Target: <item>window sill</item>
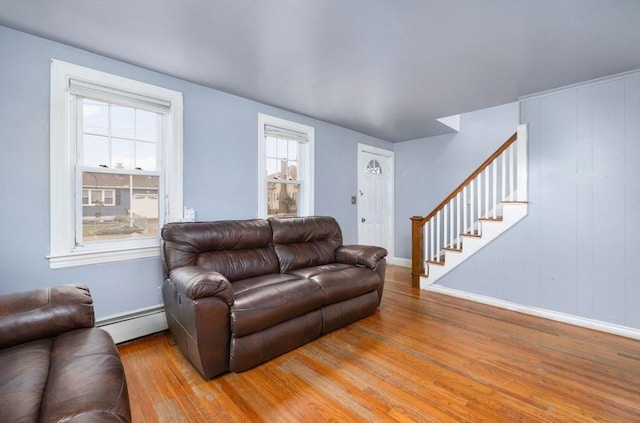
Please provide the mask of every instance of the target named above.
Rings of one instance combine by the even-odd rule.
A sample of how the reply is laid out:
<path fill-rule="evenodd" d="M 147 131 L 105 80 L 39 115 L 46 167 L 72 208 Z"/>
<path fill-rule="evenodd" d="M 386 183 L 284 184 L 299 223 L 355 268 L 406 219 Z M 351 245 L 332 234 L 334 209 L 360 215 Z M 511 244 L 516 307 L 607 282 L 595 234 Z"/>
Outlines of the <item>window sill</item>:
<path fill-rule="evenodd" d="M 66 254 L 61 254 L 51 255 L 47 257 L 49 260 L 51 269 L 55 269 L 79 266 L 98 264 L 145 258 L 156 257 L 160 257 L 160 246 L 156 246 L 140 247 L 114 250 L 86 251 L 80 251 L 70 252 Z"/>

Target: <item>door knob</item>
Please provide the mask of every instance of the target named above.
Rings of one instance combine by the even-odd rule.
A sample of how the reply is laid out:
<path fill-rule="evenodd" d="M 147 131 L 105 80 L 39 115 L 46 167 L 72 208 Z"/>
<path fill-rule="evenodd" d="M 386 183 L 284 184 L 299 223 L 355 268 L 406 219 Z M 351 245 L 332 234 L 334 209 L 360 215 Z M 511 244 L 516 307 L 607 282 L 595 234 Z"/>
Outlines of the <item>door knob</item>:
<path fill-rule="evenodd" d="M 361 222 L 363 223 L 367 220 L 365 218 L 361 218 Z"/>

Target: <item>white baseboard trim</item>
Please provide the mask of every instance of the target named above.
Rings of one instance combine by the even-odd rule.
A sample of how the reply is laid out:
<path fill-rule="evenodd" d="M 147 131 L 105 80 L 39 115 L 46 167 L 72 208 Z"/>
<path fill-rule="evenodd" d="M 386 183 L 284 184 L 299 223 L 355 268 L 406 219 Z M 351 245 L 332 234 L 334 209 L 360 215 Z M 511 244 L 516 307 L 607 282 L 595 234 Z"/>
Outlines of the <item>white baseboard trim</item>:
<path fill-rule="evenodd" d="M 409 259 L 396 257 L 392 257 L 388 259 L 389 264 L 404 267 L 411 269 L 412 265 L 411 260 Z"/>
<path fill-rule="evenodd" d="M 158 332 L 165 330 L 168 328 L 163 304 L 149 307 L 122 314 L 101 319 L 96 322 L 96 326 L 108 332 L 112 337 L 115 343 L 120 343 Z"/>
<path fill-rule="evenodd" d="M 640 340 L 640 329 L 633 328 L 614 324 L 578 316 L 532 306 L 523 305 L 495 298 L 472 293 L 442 286 L 437 284 L 426 286 L 425 290 L 468 300 L 513 311 L 531 315 L 586 328 L 634 339 Z"/>

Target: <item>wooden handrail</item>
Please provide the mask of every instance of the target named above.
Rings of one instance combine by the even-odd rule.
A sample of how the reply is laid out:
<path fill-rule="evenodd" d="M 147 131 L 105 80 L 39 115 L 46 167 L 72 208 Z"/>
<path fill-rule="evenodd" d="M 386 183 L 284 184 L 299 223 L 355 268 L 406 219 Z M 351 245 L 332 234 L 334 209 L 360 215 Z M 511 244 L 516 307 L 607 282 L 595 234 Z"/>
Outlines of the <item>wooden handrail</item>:
<path fill-rule="evenodd" d="M 424 236 L 423 229 L 424 225 L 442 209 L 447 204 L 454 198 L 474 179 L 482 172 L 511 145 L 517 140 L 517 132 L 516 132 L 507 140 L 473 172 L 435 208 L 429 214 L 424 217 L 418 216 L 411 217 L 412 233 L 412 286 L 416 288 L 420 288 L 420 277 L 425 276 L 424 247 Z"/>
<path fill-rule="evenodd" d="M 437 214 L 437 212 L 441 209 L 462 191 L 466 185 L 467 185 L 483 171 L 512 144 L 517 140 L 517 131 L 490 156 L 448 196 L 426 216 L 420 220 L 420 225 L 423 226 L 430 219 Z"/>

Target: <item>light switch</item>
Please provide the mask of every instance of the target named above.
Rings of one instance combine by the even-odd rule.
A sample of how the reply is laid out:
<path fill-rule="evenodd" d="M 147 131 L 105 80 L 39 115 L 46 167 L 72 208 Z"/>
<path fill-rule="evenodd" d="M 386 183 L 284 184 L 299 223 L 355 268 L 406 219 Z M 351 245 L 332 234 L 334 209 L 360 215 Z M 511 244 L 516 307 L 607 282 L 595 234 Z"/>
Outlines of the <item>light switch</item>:
<path fill-rule="evenodd" d="M 356 204 L 357 200 L 356 196 L 351 196 L 351 204 L 355 205 Z"/>

